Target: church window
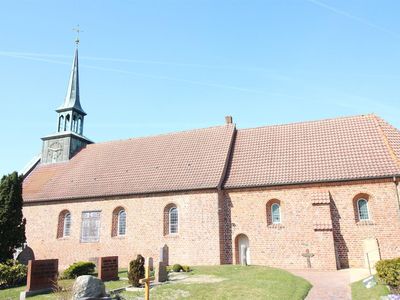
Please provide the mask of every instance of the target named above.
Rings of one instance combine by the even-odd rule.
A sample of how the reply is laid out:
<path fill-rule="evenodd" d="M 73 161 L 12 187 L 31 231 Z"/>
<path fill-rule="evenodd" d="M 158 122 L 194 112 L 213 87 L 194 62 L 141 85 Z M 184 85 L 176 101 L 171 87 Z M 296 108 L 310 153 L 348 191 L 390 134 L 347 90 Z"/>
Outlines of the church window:
<path fill-rule="evenodd" d="M 81 242 L 97 242 L 99 241 L 100 233 L 100 211 L 87 211 L 82 213 L 81 239 Z"/>
<path fill-rule="evenodd" d="M 71 214 L 68 210 L 64 210 L 59 214 L 58 223 L 57 234 L 57 238 L 61 238 L 70 236 L 71 228 Z"/>
<path fill-rule="evenodd" d="M 358 212 L 358 216 L 360 221 L 365 220 L 369 220 L 369 213 L 368 206 L 368 202 L 366 199 L 360 198 L 359 200 L 358 198 L 357 204 Z"/>
<path fill-rule="evenodd" d="M 118 235 L 125 235 L 126 231 L 126 214 L 125 210 L 121 210 L 118 215 Z"/>
<path fill-rule="evenodd" d="M 71 219 L 71 215 L 72 214 L 68 213 L 65 215 L 64 222 L 63 235 L 64 237 L 69 236 L 70 236 Z"/>
<path fill-rule="evenodd" d="M 178 234 L 178 230 L 179 222 L 178 209 L 176 205 L 172 203 L 171 203 L 164 207 L 164 235 L 174 234 Z"/>
<path fill-rule="evenodd" d="M 271 209 L 272 221 L 273 224 L 277 224 L 281 223 L 280 206 L 279 204 L 275 203 L 271 205 Z"/>
<path fill-rule="evenodd" d="M 272 199 L 268 201 L 266 205 L 266 209 L 267 225 L 271 226 L 277 224 L 281 224 L 282 222 L 281 202 L 280 200 L 276 199 Z"/>
<path fill-rule="evenodd" d="M 169 232 L 170 234 L 174 234 L 178 233 L 178 210 L 176 207 L 172 207 L 169 212 Z"/>
<path fill-rule="evenodd" d="M 112 217 L 112 221 L 111 236 L 113 237 L 120 236 L 124 236 L 126 233 L 126 212 L 124 208 L 120 206 L 113 210 Z"/>
<path fill-rule="evenodd" d="M 68 114 L 65 119 L 64 131 L 70 130 L 70 115 Z"/>
<path fill-rule="evenodd" d="M 59 122 L 58 131 L 59 132 L 63 131 L 64 125 L 64 116 L 60 116 L 59 118 Z"/>

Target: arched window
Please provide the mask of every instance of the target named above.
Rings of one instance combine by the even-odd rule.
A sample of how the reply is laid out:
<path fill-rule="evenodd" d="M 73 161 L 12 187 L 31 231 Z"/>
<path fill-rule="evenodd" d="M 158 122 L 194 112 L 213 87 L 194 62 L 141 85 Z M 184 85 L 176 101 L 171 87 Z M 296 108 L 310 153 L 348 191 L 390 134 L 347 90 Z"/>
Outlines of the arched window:
<path fill-rule="evenodd" d="M 368 202 L 366 199 L 362 198 L 361 198 L 357 200 L 358 216 L 360 221 L 365 220 L 369 220 L 369 213 L 368 206 Z"/>
<path fill-rule="evenodd" d="M 65 122 L 64 131 L 70 130 L 70 115 L 68 114 L 65 119 Z"/>
<path fill-rule="evenodd" d="M 73 115 L 72 122 L 72 131 L 77 132 L 77 122 L 76 115 Z"/>
<path fill-rule="evenodd" d="M 163 211 L 164 217 L 164 235 L 166 236 L 170 234 L 177 234 L 179 229 L 179 225 L 178 220 L 179 216 L 178 215 L 178 210 L 177 206 L 173 203 L 170 203 L 164 207 L 164 213 Z"/>
<path fill-rule="evenodd" d="M 272 220 L 272 224 L 280 224 L 281 222 L 280 205 L 277 203 L 273 203 L 271 206 L 271 212 Z"/>
<path fill-rule="evenodd" d="M 83 118 L 79 117 L 77 123 L 77 128 L 78 126 L 77 131 L 78 134 L 82 134 L 82 119 Z"/>
<path fill-rule="evenodd" d="M 281 224 L 282 222 L 281 205 L 281 201 L 277 199 L 272 199 L 268 201 L 266 205 L 266 209 L 267 225 Z"/>
<path fill-rule="evenodd" d="M 61 238 L 70 236 L 71 232 L 71 214 L 68 210 L 64 210 L 60 212 L 58 220 L 57 233 L 57 238 Z"/>
<path fill-rule="evenodd" d="M 59 132 L 63 131 L 64 127 L 64 116 L 60 116 L 59 118 L 59 122 L 58 131 Z"/>
<path fill-rule="evenodd" d="M 112 221 L 111 236 L 113 237 L 120 236 L 124 236 L 126 233 L 126 221 L 127 217 L 125 208 L 120 206 L 114 209 L 112 215 Z"/>
<path fill-rule="evenodd" d="M 178 233 L 178 211 L 177 207 L 172 207 L 169 211 L 169 233 L 172 234 Z"/>
<path fill-rule="evenodd" d="M 118 235 L 125 235 L 126 231 L 126 214 L 125 210 L 120 210 L 119 214 L 118 215 Z"/>
<path fill-rule="evenodd" d="M 71 215 L 69 212 L 65 214 L 64 221 L 63 236 L 65 237 L 70 236 L 71 220 Z"/>

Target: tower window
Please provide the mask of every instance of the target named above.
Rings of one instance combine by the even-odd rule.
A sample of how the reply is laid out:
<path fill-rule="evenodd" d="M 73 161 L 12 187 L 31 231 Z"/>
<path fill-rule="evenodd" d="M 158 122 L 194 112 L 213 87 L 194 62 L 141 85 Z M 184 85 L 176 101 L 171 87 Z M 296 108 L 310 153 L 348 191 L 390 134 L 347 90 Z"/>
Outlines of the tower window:
<path fill-rule="evenodd" d="M 58 131 L 59 132 L 63 131 L 64 127 L 64 116 L 60 116 L 59 118 Z"/>
<path fill-rule="evenodd" d="M 82 134 L 82 119 L 83 118 L 79 117 L 77 123 L 77 128 L 78 126 L 77 131 L 78 134 Z"/>
<path fill-rule="evenodd" d="M 64 131 L 70 130 L 70 115 L 68 114 L 65 119 L 65 122 Z"/>

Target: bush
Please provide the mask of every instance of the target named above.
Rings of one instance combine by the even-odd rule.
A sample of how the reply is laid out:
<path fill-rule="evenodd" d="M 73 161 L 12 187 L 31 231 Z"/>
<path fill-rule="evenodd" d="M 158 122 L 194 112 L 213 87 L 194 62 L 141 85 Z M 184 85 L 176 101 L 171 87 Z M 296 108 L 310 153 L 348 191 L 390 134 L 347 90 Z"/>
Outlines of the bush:
<path fill-rule="evenodd" d="M 166 266 L 166 269 L 167 273 L 173 272 L 172 271 L 172 266 Z"/>
<path fill-rule="evenodd" d="M 391 289 L 395 291 L 400 289 L 400 258 L 394 258 L 396 259 L 392 259 L 380 260 L 380 261 L 376 263 L 376 269 L 378 277 L 386 284 L 390 286 Z"/>
<path fill-rule="evenodd" d="M 190 266 L 186 265 L 183 265 L 182 267 L 182 271 L 185 272 L 190 272 L 191 270 Z"/>
<path fill-rule="evenodd" d="M 0 287 L 4 288 L 7 287 L 12 287 L 22 285 L 26 283 L 27 273 L 27 267 L 17 261 L 11 260 L 4 261 L 6 262 L 0 264 Z"/>
<path fill-rule="evenodd" d="M 180 272 L 182 270 L 182 266 L 179 264 L 174 264 L 172 268 L 173 271 L 176 272 Z"/>
<path fill-rule="evenodd" d="M 145 277 L 145 270 L 144 265 L 145 261 L 144 257 L 139 254 L 136 259 L 131 261 L 129 265 L 128 276 L 129 282 L 135 287 L 139 287 L 140 285 L 139 280 Z"/>
<path fill-rule="evenodd" d="M 63 278 L 66 279 L 73 279 L 79 276 L 84 275 L 92 275 L 94 272 L 95 268 L 95 264 L 91 262 L 76 262 L 68 267 L 63 273 Z"/>

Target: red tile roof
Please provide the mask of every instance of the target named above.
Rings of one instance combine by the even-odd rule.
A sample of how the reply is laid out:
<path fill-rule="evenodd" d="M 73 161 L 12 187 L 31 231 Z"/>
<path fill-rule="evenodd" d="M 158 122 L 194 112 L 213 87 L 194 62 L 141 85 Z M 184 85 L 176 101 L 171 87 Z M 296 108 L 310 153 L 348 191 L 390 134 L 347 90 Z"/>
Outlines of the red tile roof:
<path fill-rule="evenodd" d="M 400 132 L 375 115 L 366 115 L 317 121 L 239 130 L 238 129 L 231 163 L 228 172 L 225 188 L 231 188 L 280 185 L 312 182 L 348 180 L 391 176 L 400 174 Z"/>
<path fill-rule="evenodd" d="M 36 167 L 24 181 L 23 196 L 25 202 L 45 200 L 109 196 L 114 195 L 150 193 L 155 192 L 217 188 L 225 170 L 226 160 L 234 131 L 233 124 L 215 127 L 149 137 L 139 138 L 88 145 L 77 154 L 69 162 L 50 164 L 43 164 Z"/>
<path fill-rule="evenodd" d="M 237 130 L 232 155 L 228 157 L 232 139 L 235 130 L 234 125 L 228 125 L 169 134 L 89 145 L 73 157 L 69 162 L 38 165 L 24 181 L 23 197 L 26 202 L 33 201 L 95 197 L 215 188 L 219 186 L 225 174 L 225 169 L 229 161 L 224 188 L 235 188 L 280 185 L 313 182 L 335 181 L 387 177 L 400 174 L 400 131 L 373 115 L 365 115 L 301 123 Z"/>

